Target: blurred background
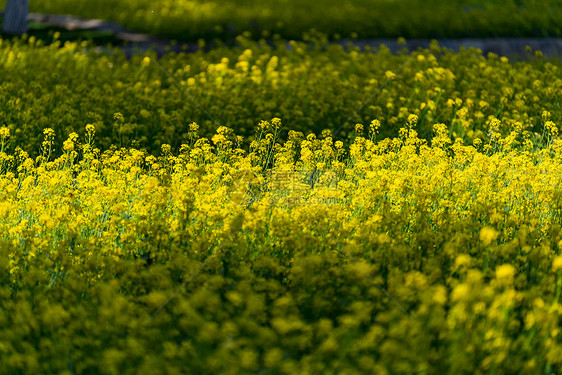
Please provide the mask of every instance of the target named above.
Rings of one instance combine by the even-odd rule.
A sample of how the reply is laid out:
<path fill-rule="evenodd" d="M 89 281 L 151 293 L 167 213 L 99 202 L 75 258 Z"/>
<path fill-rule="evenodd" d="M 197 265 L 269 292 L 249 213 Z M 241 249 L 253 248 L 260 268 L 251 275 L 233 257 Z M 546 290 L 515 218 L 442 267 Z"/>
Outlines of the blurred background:
<path fill-rule="evenodd" d="M 300 39 L 312 29 L 325 34 L 331 39 L 346 38 L 404 38 L 519 37 L 555 37 L 561 35 L 562 1 L 512 0 L 478 0 L 468 1 L 448 0 L 356 0 L 352 1 L 332 0 L 271 0 L 266 2 L 259 0 L 230 0 L 226 1 L 186 0 L 53 0 L 46 1 L 29 0 L 29 11 L 35 13 L 62 14 L 115 21 L 127 28 L 164 37 L 186 41 L 195 41 L 200 38 L 230 40 L 243 32 L 250 32 L 253 38 L 271 38 L 276 34 L 283 39 Z M 4 9 L 7 1 L 21 1 L 17 0 L 0 0 L 0 9 Z M 41 28 L 36 24 L 31 24 L 30 28 Z"/>

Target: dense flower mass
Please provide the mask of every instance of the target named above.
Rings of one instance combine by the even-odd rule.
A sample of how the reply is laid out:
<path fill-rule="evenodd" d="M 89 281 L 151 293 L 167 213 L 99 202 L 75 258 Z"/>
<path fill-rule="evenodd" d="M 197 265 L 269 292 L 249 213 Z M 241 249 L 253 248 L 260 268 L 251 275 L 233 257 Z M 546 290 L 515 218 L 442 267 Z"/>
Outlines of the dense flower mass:
<path fill-rule="evenodd" d="M 260 122 L 255 138 L 247 148 L 233 129 L 221 125 L 212 137 L 200 137 L 198 123 L 186 125 L 187 140 L 177 149 L 164 143 L 158 156 L 133 147 L 97 149 L 97 127 L 87 124 L 82 137 L 70 132 L 58 154 L 50 147 L 60 135 L 51 128 L 44 129 L 41 153 L 34 157 L 20 147 L 7 146 L 13 131 L 1 126 L 0 177 L 0 372 L 151 373 L 179 373 L 188 366 L 194 373 L 319 373 L 323 372 L 432 373 L 559 373 L 562 369 L 562 342 L 559 335 L 562 281 L 562 209 L 561 176 L 562 146 L 552 114 L 543 112 L 541 134 L 533 135 L 521 124 L 489 119 L 486 139 L 475 138 L 471 145 L 452 137 L 447 124 L 434 124 L 430 140 L 419 138 L 420 115 L 406 112 L 397 137 L 380 139 L 378 119 L 358 125 L 349 146 L 335 140 L 330 130 L 318 134 L 290 131 L 283 140 L 281 119 Z M 507 126 L 506 136 L 495 134 Z"/>
<path fill-rule="evenodd" d="M 84 128 L 76 129 L 76 124 L 95 124 L 98 147 L 105 150 L 111 146 L 145 148 L 156 156 L 164 143 L 176 149 L 189 138 L 187 123 L 198 123 L 200 134 L 210 139 L 218 126 L 229 126 L 249 144 L 254 136 L 255 124 L 265 118 L 282 117 L 286 128 L 303 132 L 329 130 L 347 145 L 352 141 L 355 123 L 367 124 L 377 118 L 381 137 L 395 137 L 409 115 L 417 115 L 416 128 L 420 137 L 430 141 L 435 123 L 446 124 L 454 137 L 469 143 L 478 138 L 486 141 L 515 129 L 541 134 L 544 128 L 543 111 L 551 112 L 550 122 L 562 123 L 558 105 L 562 98 L 562 70 L 558 61 L 551 61 L 538 55 L 530 60 L 511 63 L 507 58 L 494 55 L 483 56 L 475 49 L 453 52 L 433 44 L 431 48 L 394 56 L 384 45 L 371 53 L 360 53 L 358 48 L 345 49 L 318 39 L 315 44 L 278 41 L 275 46 L 253 42 L 241 37 L 237 48 L 221 47 L 208 52 L 169 54 L 161 59 L 151 56 L 136 56 L 129 60 L 117 51 L 112 55 L 99 55 L 90 47 L 68 42 L 62 47 L 58 41 L 47 47 L 33 38 L 13 41 L 0 40 L 0 69 L 5 72 L 0 83 L 0 121 L 10 129 L 12 145 L 24 145 L 32 156 L 37 156 L 43 141 L 41 130 L 48 127 L 60 134 L 86 135 Z M 59 137 L 52 147 L 62 151 L 63 140 Z M 281 138 L 286 139 L 288 135 L 284 130 Z"/>
<path fill-rule="evenodd" d="M 160 0 L 32 1 L 31 10 L 113 19 L 138 30 L 200 42 L 196 53 L 168 53 L 159 58 L 153 51 L 128 58 L 118 49 L 101 49 L 88 42 L 62 43 L 57 33 L 0 40 L 0 368 L 0 374 L 359 374 L 562 373 L 562 216 L 561 63 L 529 49 L 520 61 L 471 48 L 453 52 L 432 42 L 429 48 L 393 54 L 384 46 L 363 49 L 328 42 L 336 39 L 379 36 L 434 37 L 467 36 L 472 29 L 487 35 L 560 35 L 561 2 L 501 1 L 335 1 L 298 0 L 245 1 Z"/>

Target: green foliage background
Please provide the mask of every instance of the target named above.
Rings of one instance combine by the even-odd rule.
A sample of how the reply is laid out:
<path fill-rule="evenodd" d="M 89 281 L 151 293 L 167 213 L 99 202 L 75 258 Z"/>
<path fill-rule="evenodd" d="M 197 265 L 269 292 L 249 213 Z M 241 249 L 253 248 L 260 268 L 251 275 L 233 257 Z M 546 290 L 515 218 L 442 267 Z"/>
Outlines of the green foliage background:
<path fill-rule="evenodd" d="M 435 38 L 444 37 L 549 36 L 560 36 L 561 30 L 558 22 L 562 14 L 562 3 L 558 0 L 545 1 L 527 0 L 475 0 L 471 1 L 411 0 L 356 0 L 352 1 L 330 0 L 273 0 L 265 2 L 256 0 L 211 1 L 207 0 L 131 0 L 124 1 L 108 0 L 56 0 L 48 1 L 30 0 L 30 7 L 33 12 L 75 15 L 88 18 L 98 18 L 116 21 L 132 29 L 185 40 L 207 39 L 215 37 L 230 39 L 245 31 L 251 31 L 255 37 L 270 36 L 276 33 L 282 37 L 299 39 L 312 28 L 332 36 L 350 37 L 354 35 L 362 38 L 377 37 Z M 4 0 L 0 4 L 2 9 Z"/>

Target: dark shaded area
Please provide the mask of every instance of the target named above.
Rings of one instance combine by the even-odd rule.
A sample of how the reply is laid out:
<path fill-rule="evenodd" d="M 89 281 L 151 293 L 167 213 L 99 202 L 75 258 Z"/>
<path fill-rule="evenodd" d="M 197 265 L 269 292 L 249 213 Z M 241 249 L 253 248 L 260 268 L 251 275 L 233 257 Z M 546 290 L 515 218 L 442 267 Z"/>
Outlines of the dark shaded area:
<path fill-rule="evenodd" d="M 112 30 L 102 29 L 93 30 L 80 28 L 74 29 L 70 29 L 62 25 L 59 26 L 44 22 L 30 21 L 28 24 L 28 30 L 27 35 L 41 41 L 46 45 L 50 44 L 54 41 L 53 37 L 55 33 L 60 33 L 57 39 L 64 43 L 67 41 L 73 42 L 78 41 L 90 41 L 93 45 L 104 46 L 109 44 L 115 46 L 125 46 L 127 41 L 118 37 Z M 17 38 L 17 36 L 1 32 L 0 35 L 1 39 L 8 39 Z M 0 29 L 2 28 L 3 22 L 3 14 L 0 20 Z"/>

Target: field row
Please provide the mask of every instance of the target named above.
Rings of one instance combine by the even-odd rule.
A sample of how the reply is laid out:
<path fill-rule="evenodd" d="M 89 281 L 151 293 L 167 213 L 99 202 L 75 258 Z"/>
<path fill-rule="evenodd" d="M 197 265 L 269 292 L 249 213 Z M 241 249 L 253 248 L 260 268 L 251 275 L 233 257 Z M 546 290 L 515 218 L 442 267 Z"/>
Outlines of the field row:
<path fill-rule="evenodd" d="M 475 49 L 453 52 L 432 44 L 430 49 L 394 55 L 383 46 L 372 53 L 361 53 L 355 48 L 347 50 L 340 46 L 326 45 L 322 36 L 312 44 L 279 41 L 275 46 L 255 43 L 241 37 L 237 48 L 220 47 L 209 52 L 169 54 L 158 60 L 152 54 L 126 59 L 117 49 L 114 55 L 99 55 L 84 45 L 68 43 L 61 47 L 58 42 L 46 47 L 32 38 L 13 41 L 0 40 L 0 68 L 5 74 L 0 84 L 0 122 L 10 128 L 12 145 L 20 145 L 35 157 L 40 151 L 43 128 L 52 128 L 60 137 L 75 132 L 84 136 L 83 124 L 95 124 L 98 144 L 104 151 L 112 145 L 141 148 L 157 155 L 162 144 L 169 143 L 175 152 L 187 138 L 189 122 L 199 123 L 201 136 L 210 137 L 219 126 L 232 127 L 249 145 L 260 119 L 281 117 L 287 128 L 302 132 L 329 130 L 347 145 L 351 141 L 355 124 L 378 119 L 381 123 L 381 136 L 395 137 L 409 115 L 414 113 L 419 118 L 417 127 L 420 137 L 430 140 L 434 123 L 445 123 L 449 128 L 453 138 L 462 138 L 468 145 L 476 138 L 488 139 L 487 132 L 493 118 L 501 119 L 501 133 L 505 135 L 517 128 L 541 134 L 543 110 L 551 112 L 553 122 L 562 121 L 559 110 L 562 83 L 560 63 L 542 58 L 539 52 L 532 61 L 514 62 L 495 55 L 483 56 Z M 60 155 L 63 139 L 57 138 L 55 147 Z"/>

